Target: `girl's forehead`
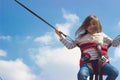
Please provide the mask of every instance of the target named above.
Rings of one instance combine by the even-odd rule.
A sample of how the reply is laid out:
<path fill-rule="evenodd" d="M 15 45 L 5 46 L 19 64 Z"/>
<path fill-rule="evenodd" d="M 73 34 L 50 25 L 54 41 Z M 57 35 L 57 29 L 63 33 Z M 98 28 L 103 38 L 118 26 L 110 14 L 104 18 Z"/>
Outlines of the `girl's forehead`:
<path fill-rule="evenodd" d="M 89 22 L 92 23 L 97 23 L 98 21 L 94 19 L 93 19 Z"/>

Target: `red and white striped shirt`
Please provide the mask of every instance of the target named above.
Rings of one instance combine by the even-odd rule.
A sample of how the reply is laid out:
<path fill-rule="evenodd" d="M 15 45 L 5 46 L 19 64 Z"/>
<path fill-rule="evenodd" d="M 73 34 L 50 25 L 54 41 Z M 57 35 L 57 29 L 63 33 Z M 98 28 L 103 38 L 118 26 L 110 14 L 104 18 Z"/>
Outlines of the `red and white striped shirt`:
<path fill-rule="evenodd" d="M 112 39 L 102 32 L 101 33 L 89 34 L 84 35 L 83 37 L 79 37 L 75 39 L 75 41 L 70 42 L 65 39 L 62 37 L 60 39 L 61 42 L 69 49 L 75 48 L 77 45 L 75 44 L 80 44 L 80 45 L 85 43 L 90 42 L 100 43 L 102 45 L 106 45 L 106 46 L 110 44 L 112 41 Z M 93 60 L 97 59 L 98 55 L 99 54 L 95 54 L 98 52 L 94 49 L 92 48 L 84 51 L 88 53 L 89 53 L 91 57 L 91 60 Z"/>

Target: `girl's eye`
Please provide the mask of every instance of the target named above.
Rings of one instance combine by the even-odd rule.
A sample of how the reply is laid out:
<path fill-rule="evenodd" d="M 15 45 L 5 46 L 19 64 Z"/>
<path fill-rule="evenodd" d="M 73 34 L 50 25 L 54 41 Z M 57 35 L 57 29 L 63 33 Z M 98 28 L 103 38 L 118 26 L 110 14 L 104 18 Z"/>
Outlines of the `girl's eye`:
<path fill-rule="evenodd" d="M 96 23 L 90 23 L 90 25 L 96 25 Z"/>

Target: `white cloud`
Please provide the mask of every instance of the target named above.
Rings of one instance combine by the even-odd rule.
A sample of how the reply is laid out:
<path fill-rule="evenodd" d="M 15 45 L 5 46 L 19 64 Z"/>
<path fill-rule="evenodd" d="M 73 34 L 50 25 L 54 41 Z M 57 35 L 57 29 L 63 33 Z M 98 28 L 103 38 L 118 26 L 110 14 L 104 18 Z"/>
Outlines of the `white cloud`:
<path fill-rule="evenodd" d="M 0 56 L 6 56 L 7 54 L 7 52 L 1 49 L 0 50 Z"/>
<path fill-rule="evenodd" d="M 79 17 L 75 14 L 68 13 L 65 9 L 62 9 L 63 15 L 63 16 L 66 20 L 68 22 L 72 24 L 77 24 L 75 23 L 79 22 Z"/>
<path fill-rule="evenodd" d="M 27 65 L 22 62 L 22 60 L 18 59 L 14 61 L 8 61 L 0 60 L 0 75 L 3 80 L 36 80 L 36 76 L 33 74 L 32 74 L 30 69 Z"/>
<path fill-rule="evenodd" d="M 120 57 L 120 47 L 117 47 L 115 50 L 115 55 L 114 56 L 115 58 L 113 59 L 118 60 Z"/>
<path fill-rule="evenodd" d="M 37 37 L 33 40 L 36 42 L 47 44 L 51 42 L 52 40 L 52 38 L 51 33 L 46 33 L 45 35 L 38 37 Z"/>
<path fill-rule="evenodd" d="M 65 24 L 56 24 L 57 28 L 65 34 L 69 35 L 70 31 L 70 29 L 71 25 L 67 23 Z"/>
<path fill-rule="evenodd" d="M 11 38 L 11 36 L 0 36 L 0 40 L 10 40 Z"/>
<path fill-rule="evenodd" d="M 52 59 L 54 59 L 51 57 L 55 57 L 53 58 L 57 60 L 53 60 L 54 61 L 58 61 L 58 62 L 62 61 L 63 62 L 64 61 L 65 63 L 67 61 L 66 58 L 67 57 L 69 56 L 70 58 L 70 55 L 66 55 L 61 53 L 66 52 L 68 52 L 65 47 L 61 48 L 57 48 L 57 49 L 50 47 L 45 46 L 43 47 L 41 49 L 41 46 L 38 50 L 33 48 L 28 50 L 30 51 L 30 54 L 31 52 L 35 54 L 35 53 L 39 53 L 37 55 L 36 54 L 34 58 L 37 59 L 39 59 L 37 63 L 38 64 L 40 65 L 38 66 L 42 66 L 46 64 L 47 64 L 48 61 L 50 61 L 50 60 L 46 61 L 46 57 L 50 57 L 52 61 Z M 61 31 L 64 31 L 68 33 L 70 32 L 70 28 L 74 26 L 75 24 L 79 22 L 79 17 L 77 15 L 69 13 L 63 9 L 62 9 L 64 20 L 65 18 L 66 22 L 61 24 L 56 24 L 57 26 L 58 27 L 64 30 Z M 56 42 L 58 41 L 54 38 L 56 38 L 55 34 L 54 36 L 52 31 L 50 34 L 50 31 L 49 33 L 45 33 L 45 35 L 38 37 L 33 40 L 36 42 L 40 42 L 41 44 L 54 42 L 52 40 L 53 38 L 55 43 Z M 77 53 L 75 49 L 74 52 L 71 53 Z M 62 57 L 60 57 L 61 54 L 64 55 L 64 58 L 62 55 Z M 68 62 L 66 63 L 71 63 L 71 62 L 69 59 L 70 62 Z M 51 46 L 49 43 L 48 46 Z M 59 57 L 58 54 L 58 53 L 60 53 Z M 55 55 L 56 53 L 58 55 Z M 52 55 L 53 53 L 54 55 Z M 71 57 L 72 59 L 72 56 Z M 57 56 L 57 59 L 56 58 Z"/>
<path fill-rule="evenodd" d="M 60 48 L 55 48 L 44 46 L 46 47 L 41 47 L 38 49 L 33 49 L 29 50 L 31 55 L 33 55 L 30 57 L 34 58 L 34 59 L 36 62 L 40 67 L 43 66 L 43 67 L 47 65 L 45 64 L 47 64 L 52 61 L 52 62 L 56 63 L 60 63 L 61 65 L 61 63 L 65 64 L 63 63 L 71 64 L 75 66 L 78 66 L 78 62 L 76 65 L 76 63 L 80 56 L 80 52 L 78 48 L 72 49 L 73 50 L 68 50 L 68 49 L 64 47 Z M 38 54 L 35 54 L 36 53 Z"/>
<path fill-rule="evenodd" d="M 27 65 L 20 59 L 12 60 L 8 61 L 4 60 L 0 60 L 0 77 L 4 80 L 71 80 L 75 79 L 77 80 L 77 73 L 79 68 L 79 64 L 80 52 L 78 48 L 76 48 L 72 50 L 68 50 L 64 47 L 57 48 L 53 48 L 50 43 L 52 43 L 54 38 L 54 42 L 57 42 L 56 36 L 52 34 L 54 34 L 54 32 L 49 32 L 51 33 L 45 33 L 45 35 L 38 37 L 37 37 L 34 39 L 32 38 L 34 37 L 28 36 L 25 38 L 25 41 L 32 40 L 34 40 L 34 42 L 36 42 L 40 44 L 45 44 L 47 45 L 37 48 L 29 49 L 31 58 L 34 60 L 34 61 L 42 70 L 39 75 L 35 75 Z M 64 18 L 66 22 L 65 23 L 57 24 L 56 25 L 59 29 L 69 35 L 70 32 L 73 26 L 75 26 L 79 21 L 79 17 L 77 15 L 68 13 L 64 9 L 63 12 L 63 18 Z M 0 36 L 0 40 L 11 40 L 12 37 L 10 36 Z M 0 49 L 0 56 L 6 56 L 7 54 L 7 52 L 3 50 Z M 54 47 L 57 47 L 56 43 Z"/>
<path fill-rule="evenodd" d="M 63 18 L 67 21 L 65 23 L 61 24 L 58 23 L 57 25 L 56 23 L 56 27 L 64 33 L 68 35 L 69 35 L 72 28 L 76 26 L 74 25 L 78 25 L 79 23 L 79 17 L 75 14 L 68 13 L 68 12 L 63 9 L 62 10 L 63 14 Z"/>
<path fill-rule="evenodd" d="M 26 36 L 25 42 L 26 41 L 32 39 L 32 36 Z"/>
<path fill-rule="evenodd" d="M 56 48 L 55 50 L 55 48 L 47 47 L 43 47 L 35 50 L 31 50 L 31 52 L 30 50 L 31 56 L 36 63 L 42 70 L 41 75 L 45 77 L 43 78 L 48 78 L 46 79 L 42 79 L 45 80 L 67 80 L 65 79 L 73 80 L 73 79 L 75 80 L 77 74 L 78 68 L 79 70 L 79 66 L 80 52 L 78 48 L 77 48 L 70 50 L 69 50 L 64 47 L 60 48 Z M 37 52 L 37 54 L 34 53 Z M 39 51 L 36 51 L 37 50 Z"/>
<path fill-rule="evenodd" d="M 118 25 L 120 28 L 120 22 L 119 20 Z"/>
<path fill-rule="evenodd" d="M 80 54 L 81 54 L 79 49 L 77 48 L 75 48 L 71 50 L 69 50 L 63 46 L 64 47 L 57 47 L 57 46 L 55 43 L 53 48 L 51 44 L 47 44 L 47 45 L 37 48 L 35 48 L 29 49 L 29 53 L 34 62 L 42 69 L 42 71 L 39 76 L 40 79 L 43 80 L 77 80 L 77 73 L 79 69 L 79 64 Z M 71 14 L 67 12 L 64 9 L 63 12 L 63 16 L 66 21 L 65 23 L 57 24 L 56 23 L 56 27 L 57 27 L 64 33 L 69 35 L 70 32 L 73 26 L 75 26 L 79 21 L 79 17 L 74 14 Z M 36 42 L 41 42 L 40 44 L 48 43 L 52 43 L 53 42 L 52 38 L 53 40 L 54 38 L 54 42 L 57 42 L 56 36 L 54 35 L 50 35 L 46 34 L 43 36 L 39 37 L 33 40 Z M 53 34 L 53 32 L 52 32 L 48 34 Z"/>

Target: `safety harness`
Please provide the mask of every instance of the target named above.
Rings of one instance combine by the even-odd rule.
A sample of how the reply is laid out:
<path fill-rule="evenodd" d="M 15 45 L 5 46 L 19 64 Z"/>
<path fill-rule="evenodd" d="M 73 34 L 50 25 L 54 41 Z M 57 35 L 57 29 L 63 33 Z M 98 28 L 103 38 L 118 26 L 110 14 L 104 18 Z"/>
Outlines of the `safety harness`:
<path fill-rule="evenodd" d="M 87 65 L 89 68 L 91 72 L 90 71 L 90 76 L 89 80 L 93 80 L 93 76 L 95 73 L 95 80 L 102 80 L 101 68 L 107 63 L 109 63 L 109 60 L 107 54 L 108 48 L 105 46 L 99 45 L 101 44 L 97 44 L 94 42 L 88 42 L 80 45 L 81 53 L 82 53 L 81 56 L 80 62 L 80 66 L 83 64 L 87 64 Z M 98 54 L 98 58 L 95 60 L 90 60 L 91 57 L 89 53 L 88 53 L 84 51 L 89 49 L 94 49 L 98 52 L 95 53 Z"/>

